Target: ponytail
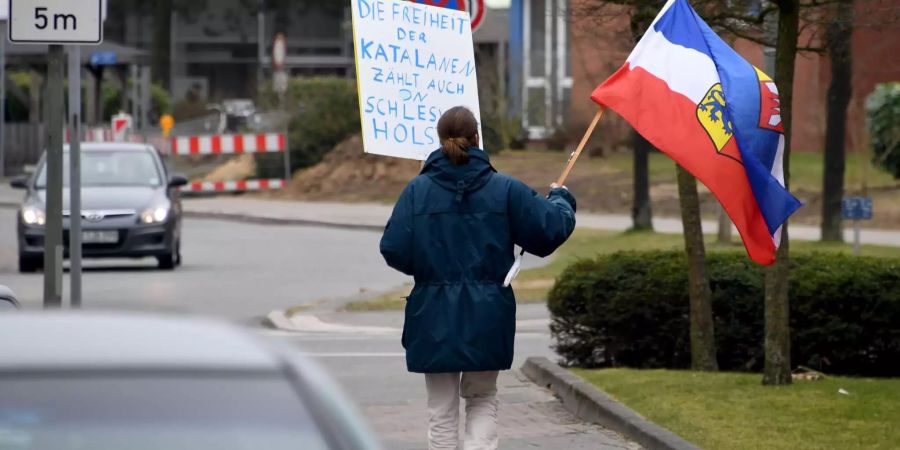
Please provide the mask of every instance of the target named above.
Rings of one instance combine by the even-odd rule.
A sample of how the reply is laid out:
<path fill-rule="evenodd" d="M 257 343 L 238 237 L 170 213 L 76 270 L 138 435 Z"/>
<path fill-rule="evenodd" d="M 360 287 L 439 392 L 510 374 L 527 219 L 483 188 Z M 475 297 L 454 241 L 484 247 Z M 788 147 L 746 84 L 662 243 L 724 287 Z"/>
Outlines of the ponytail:
<path fill-rule="evenodd" d="M 454 138 L 449 138 L 442 141 L 442 149 L 444 154 L 451 160 L 454 165 L 463 165 L 469 162 L 468 148 L 470 144 L 469 139 L 460 137 L 452 137 Z"/>
<path fill-rule="evenodd" d="M 478 146 L 478 124 L 472 112 L 464 107 L 458 106 L 450 109 L 443 114 L 437 123 L 437 130 L 443 152 L 451 161 L 455 165 L 463 165 L 469 162 L 468 148 Z"/>

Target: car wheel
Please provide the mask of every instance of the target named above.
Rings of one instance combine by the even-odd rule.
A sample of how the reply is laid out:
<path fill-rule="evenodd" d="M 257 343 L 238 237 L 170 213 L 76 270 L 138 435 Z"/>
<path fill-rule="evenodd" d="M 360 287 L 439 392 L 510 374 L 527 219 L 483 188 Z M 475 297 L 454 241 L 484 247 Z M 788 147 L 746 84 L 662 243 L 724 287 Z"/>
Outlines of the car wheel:
<path fill-rule="evenodd" d="M 19 273 L 33 273 L 43 268 L 43 258 L 39 257 L 31 257 L 23 255 L 19 255 Z"/>
<path fill-rule="evenodd" d="M 179 243 L 176 239 L 170 248 L 170 252 L 157 256 L 158 264 L 159 269 L 166 270 L 172 270 L 178 265 Z"/>
<path fill-rule="evenodd" d="M 158 268 L 165 270 L 171 270 L 175 268 L 175 258 L 173 253 L 168 253 L 170 254 L 165 254 L 157 257 L 158 263 Z"/>

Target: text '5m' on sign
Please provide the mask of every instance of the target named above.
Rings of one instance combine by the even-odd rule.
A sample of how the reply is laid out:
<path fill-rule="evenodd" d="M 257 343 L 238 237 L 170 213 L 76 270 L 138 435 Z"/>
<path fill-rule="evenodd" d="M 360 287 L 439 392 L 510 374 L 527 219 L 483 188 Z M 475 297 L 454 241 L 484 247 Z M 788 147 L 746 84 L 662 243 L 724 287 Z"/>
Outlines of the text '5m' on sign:
<path fill-rule="evenodd" d="M 57 44 L 62 45 L 71 44 L 96 45 L 102 42 L 103 7 L 102 0 L 9 0 L 9 15 L 8 36 L 10 42 L 24 44 Z"/>

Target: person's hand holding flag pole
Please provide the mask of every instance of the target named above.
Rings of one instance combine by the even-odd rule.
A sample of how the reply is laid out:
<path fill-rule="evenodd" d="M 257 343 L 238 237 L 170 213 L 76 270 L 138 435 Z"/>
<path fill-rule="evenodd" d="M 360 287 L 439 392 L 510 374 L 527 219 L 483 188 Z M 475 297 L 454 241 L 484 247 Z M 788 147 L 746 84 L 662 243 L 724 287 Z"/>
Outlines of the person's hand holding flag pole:
<path fill-rule="evenodd" d="M 602 117 L 605 108 L 601 106 L 598 110 L 582 139 L 575 151 L 571 153 L 565 168 L 556 182 L 551 185 L 551 189 L 559 187 L 565 188 L 565 182 L 568 176 L 586 145 L 596 126 Z M 525 251 L 523 249 L 518 254 L 504 281 L 503 287 L 508 287 L 517 276 L 520 270 Z"/>

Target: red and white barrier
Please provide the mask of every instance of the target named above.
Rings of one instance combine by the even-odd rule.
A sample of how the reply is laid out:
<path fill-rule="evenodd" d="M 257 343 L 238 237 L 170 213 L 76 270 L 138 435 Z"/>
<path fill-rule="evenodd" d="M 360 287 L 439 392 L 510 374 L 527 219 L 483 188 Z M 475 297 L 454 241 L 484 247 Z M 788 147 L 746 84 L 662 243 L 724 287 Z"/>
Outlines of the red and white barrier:
<path fill-rule="evenodd" d="M 213 135 L 199 136 L 180 136 L 171 138 L 171 154 L 176 155 L 207 154 L 263 153 L 268 152 L 284 152 L 286 148 L 286 141 L 284 133 L 262 133 L 258 134 Z"/>
<path fill-rule="evenodd" d="M 97 127 L 98 128 L 87 128 L 82 130 L 82 142 L 111 142 L 113 139 L 112 131 L 110 129 Z M 65 128 L 65 142 L 71 142 L 71 133 L 69 128 Z"/>
<path fill-rule="evenodd" d="M 180 192 L 223 192 L 254 191 L 285 188 L 286 183 L 284 179 L 261 179 L 258 180 L 222 181 L 214 182 L 193 182 L 181 188 Z"/>

